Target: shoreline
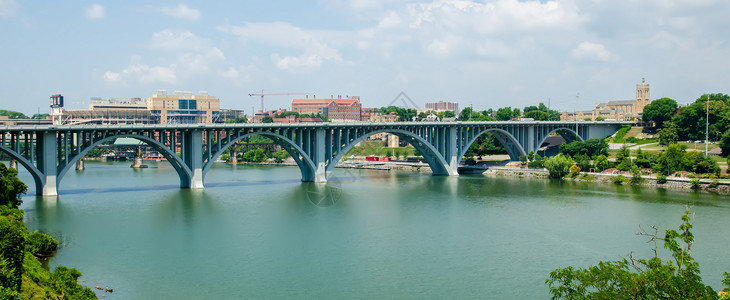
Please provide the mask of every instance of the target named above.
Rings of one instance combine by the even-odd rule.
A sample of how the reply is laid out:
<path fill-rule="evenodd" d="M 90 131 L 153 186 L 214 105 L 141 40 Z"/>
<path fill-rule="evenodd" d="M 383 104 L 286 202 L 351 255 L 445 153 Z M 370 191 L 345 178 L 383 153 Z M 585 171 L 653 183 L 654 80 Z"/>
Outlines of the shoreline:
<path fill-rule="evenodd" d="M 690 191 L 700 191 L 712 193 L 726 194 L 730 194 L 730 181 L 717 180 L 717 187 L 712 187 L 713 180 L 707 179 L 700 179 L 700 183 L 698 187 L 694 188 L 690 178 L 676 177 L 666 177 L 666 183 L 660 184 L 655 176 L 642 175 L 643 182 L 639 183 L 630 183 L 631 175 L 621 174 L 612 174 L 589 172 L 581 172 L 575 178 L 567 177 L 562 178 L 561 180 L 577 182 L 591 182 L 601 184 L 618 185 L 613 183 L 612 179 L 620 175 L 624 175 L 625 181 L 620 185 L 639 186 L 666 189 Z M 382 162 L 346 161 L 344 162 L 339 162 L 336 168 L 364 169 L 389 171 L 393 170 L 408 171 L 416 173 L 431 173 L 430 167 L 426 163 L 398 162 L 400 161 Z M 535 178 L 548 178 L 548 169 L 535 169 L 518 167 L 488 166 L 483 173 L 463 174 L 464 175 L 475 175 L 511 177 L 520 178 L 526 177 Z M 298 166 L 293 162 L 274 163 L 266 162 L 258 163 L 240 162 L 237 164 L 287 166 Z"/>

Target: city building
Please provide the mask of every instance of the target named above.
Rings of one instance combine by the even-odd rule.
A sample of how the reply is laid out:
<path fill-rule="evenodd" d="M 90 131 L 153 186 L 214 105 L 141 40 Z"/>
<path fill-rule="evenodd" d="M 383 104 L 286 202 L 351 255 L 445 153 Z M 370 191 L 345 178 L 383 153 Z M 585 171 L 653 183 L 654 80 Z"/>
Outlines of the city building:
<path fill-rule="evenodd" d="M 170 94 L 162 89 L 151 97 L 144 100 L 140 98 L 122 99 L 113 99 L 91 98 L 88 110 L 65 110 L 63 96 L 59 95 L 51 96 L 52 119 L 54 124 L 60 125 L 65 124 L 174 124 L 201 123 L 215 123 L 220 122 L 220 103 L 218 99 L 204 92 L 194 95 L 190 92 L 177 92 Z"/>
<path fill-rule="evenodd" d="M 452 111 L 456 113 L 457 115 L 460 111 L 459 110 L 459 106 L 457 102 L 448 102 L 441 101 L 437 102 L 431 103 L 426 103 L 425 106 L 426 111 L 434 111 L 438 112 L 443 111 Z"/>
<path fill-rule="evenodd" d="M 159 124 L 181 124 L 204 123 L 217 123 L 220 117 L 220 100 L 203 91 L 194 96 L 192 92 L 183 92 L 177 91 L 172 94 L 168 94 L 166 90 L 158 90 L 158 92 L 147 99 L 146 103 L 153 119 L 157 120 Z"/>
<path fill-rule="evenodd" d="M 302 114 L 313 115 L 322 114 L 329 120 L 336 122 L 353 122 L 361 120 L 361 112 L 362 106 L 357 96 L 353 96 L 343 99 L 340 97 L 333 99 L 318 99 L 314 98 L 310 99 L 292 99 L 292 111 L 298 112 L 301 116 Z"/>
<path fill-rule="evenodd" d="M 600 117 L 602 119 L 621 121 L 628 121 L 640 119 L 644 108 L 651 102 L 650 95 L 650 85 L 646 83 L 643 77 L 641 84 L 636 84 L 636 92 L 634 100 L 624 100 L 610 101 L 596 104 L 594 109 L 587 111 L 565 112 L 561 113 L 561 121 L 572 121 L 595 120 Z"/>
<path fill-rule="evenodd" d="M 391 112 L 391 113 L 383 115 L 382 115 L 378 113 L 374 113 L 370 116 L 369 121 L 372 122 L 397 122 L 399 121 L 399 117 L 395 112 Z"/>

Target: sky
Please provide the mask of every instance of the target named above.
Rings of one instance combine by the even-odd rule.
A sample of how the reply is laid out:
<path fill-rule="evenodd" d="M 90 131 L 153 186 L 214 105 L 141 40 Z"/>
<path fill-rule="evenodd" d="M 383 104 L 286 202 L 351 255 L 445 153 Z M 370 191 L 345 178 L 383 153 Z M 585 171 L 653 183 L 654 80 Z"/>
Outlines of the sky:
<path fill-rule="evenodd" d="M 401 91 L 422 108 L 426 102 L 451 101 L 479 110 L 509 106 L 521 108 L 543 102 L 560 111 L 589 110 L 598 102 L 635 99 L 635 87 L 644 77 L 651 86 L 651 98 L 671 97 L 681 104 L 690 103 L 705 93 L 730 93 L 730 0 L 571 0 L 537 1 L 500 0 L 488 1 L 330 0 L 306 1 L 105 1 L 32 1 L 0 0 L 0 108 L 31 114 L 49 112 L 49 95 L 64 94 L 67 109 L 87 108 L 91 97 L 112 98 L 150 97 L 156 90 L 206 92 L 221 99 L 221 108 L 245 110 L 260 109 L 260 97 L 249 97 L 249 93 L 308 93 L 310 97 L 359 96 L 364 107 L 381 107 L 394 103 L 403 106 Z M 292 100 L 304 95 L 273 95 L 265 97 L 266 109 L 289 108 Z"/>

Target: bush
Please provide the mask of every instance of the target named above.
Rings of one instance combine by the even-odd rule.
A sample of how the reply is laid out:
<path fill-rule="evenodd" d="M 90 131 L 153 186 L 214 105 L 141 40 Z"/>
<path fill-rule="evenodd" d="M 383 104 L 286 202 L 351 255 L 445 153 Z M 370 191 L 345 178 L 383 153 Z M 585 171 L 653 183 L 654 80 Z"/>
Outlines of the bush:
<path fill-rule="evenodd" d="M 7 288 L 10 291 L 20 291 L 22 281 L 25 235 L 26 230 L 24 226 L 21 222 L 5 217 L 0 217 L 0 286 Z"/>
<path fill-rule="evenodd" d="M 691 185 L 692 189 L 698 189 L 700 188 L 700 184 L 701 182 L 699 178 L 694 178 L 689 181 Z"/>
<path fill-rule="evenodd" d="M 630 180 L 631 183 L 634 184 L 638 184 L 644 182 L 644 180 L 641 175 L 641 169 L 637 166 L 633 166 L 632 169 L 632 176 Z"/>
<path fill-rule="evenodd" d="M 46 256 L 50 255 L 57 249 L 58 245 L 58 241 L 52 237 L 46 234 L 36 231 L 27 236 L 27 250 L 35 255 L 40 256 Z"/>
<path fill-rule="evenodd" d="M 582 268 L 568 267 L 552 271 L 546 281 L 553 299 L 717 299 L 720 294 L 702 282 L 699 263 L 691 257 L 690 250 L 694 242 L 694 235 L 690 232 L 694 223 L 694 216 L 688 207 L 681 219 L 682 223 L 677 230 L 666 230 L 662 236 L 656 226 L 650 226 L 650 231 L 644 230 L 637 235 L 650 238 L 649 242 L 653 242 L 654 255 L 649 259 L 636 258 L 631 254 L 626 258 L 616 261 L 599 262 L 598 265 Z M 672 259 L 667 261 L 661 258 L 670 255 L 659 255 L 657 248 L 661 250 L 660 241 L 666 250 L 670 250 Z M 730 274 L 726 272 L 724 276 L 723 285 L 727 287 L 724 292 L 730 291 Z"/>
<path fill-rule="evenodd" d="M 560 154 L 554 157 L 546 159 L 544 163 L 545 168 L 549 171 L 549 178 L 561 178 L 568 174 L 570 170 L 568 169 L 574 164 L 570 158 Z"/>
<path fill-rule="evenodd" d="M 569 173 L 571 178 L 575 178 L 581 171 L 581 169 L 580 167 L 576 165 L 571 165 L 569 169 L 570 173 Z"/>
<path fill-rule="evenodd" d="M 619 185 L 623 184 L 625 181 L 625 179 L 623 175 L 619 175 L 615 177 L 612 177 L 612 180 L 611 178 L 612 183 Z"/>
<path fill-rule="evenodd" d="M 719 181 L 717 180 L 712 180 L 710 184 L 710 187 L 713 188 L 717 188 L 719 185 Z"/>
<path fill-rule="evenodd" d="M 90 288 L 81 286 L 77 282 L 78 278 L 82 275 L 77 269 L 73 268 L 69 269 L 61 265 L 59 265 L 51 275 L 56 290 L 61 291 L 69 299 L 97 299 L 95 294 Z"/>
<path fill-rule="evenodd" d="M 667 177 L 664 175 L 658 175 L 657 178 L 657 183 L 660 184 L 665 184 L 667 181 Z"/>
<path fill-rule="evenodd" d="M 12 218 L 16 220 L 22 220 L 24 215 L 24 211 L 21 210 L 16 208 L 12 208 L 8 206 L 4 205 L 0 205 L 0 216 L 7 216 Z"/>

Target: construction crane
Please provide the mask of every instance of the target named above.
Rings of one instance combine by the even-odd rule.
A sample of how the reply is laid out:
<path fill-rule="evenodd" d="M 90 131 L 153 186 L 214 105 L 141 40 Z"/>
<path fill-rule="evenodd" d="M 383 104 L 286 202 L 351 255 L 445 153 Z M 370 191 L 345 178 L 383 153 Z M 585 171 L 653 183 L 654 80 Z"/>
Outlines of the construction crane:
<path fill-rule="evenodd" d="M 264 93 L 263 89 L 260 94 L 253 93 L 247 94 L 250 96 L 260 96 L 261 98 L 261 110 L 262 114 L 265 113 L 264 104 L 264 96 L 286 95 L 310 95 L 307 93 Z M 255 112 L 253 112 L 253 115 L 255 115 Z"/>

